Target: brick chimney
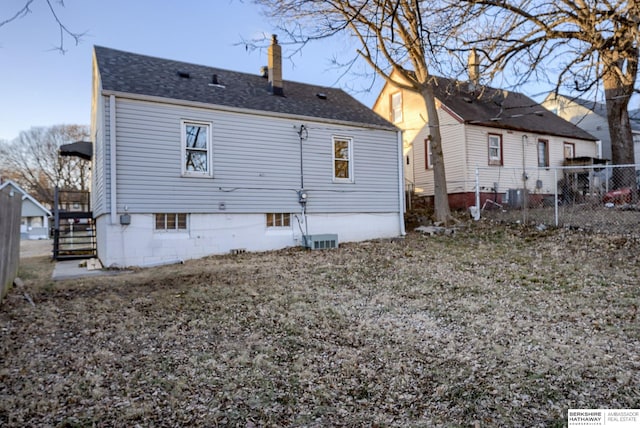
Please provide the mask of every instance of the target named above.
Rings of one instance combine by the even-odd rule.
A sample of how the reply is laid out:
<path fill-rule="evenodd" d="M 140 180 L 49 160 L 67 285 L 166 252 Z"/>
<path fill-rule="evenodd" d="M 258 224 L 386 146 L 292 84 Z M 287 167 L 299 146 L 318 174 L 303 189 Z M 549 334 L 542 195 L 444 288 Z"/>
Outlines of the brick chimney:
<path fill-rule="evenodd" d="M 468 73 L 471 84 L 476 88 L 479 84 L 480 73 L 479 70 L 480 64 L 480 60 L 475 48 L 472 49 L 469 55 L 468 62 Z"/>
<path fill-rule="evenodd" d="M 269 90 L 273 95 L 284 96 L 282 76 L 282 58 L 281 47 L 278 43 L 277 39 L 277 35 L 273 34 L 272 37 L 271 44 L 268 48 L 268 74 Z"/>

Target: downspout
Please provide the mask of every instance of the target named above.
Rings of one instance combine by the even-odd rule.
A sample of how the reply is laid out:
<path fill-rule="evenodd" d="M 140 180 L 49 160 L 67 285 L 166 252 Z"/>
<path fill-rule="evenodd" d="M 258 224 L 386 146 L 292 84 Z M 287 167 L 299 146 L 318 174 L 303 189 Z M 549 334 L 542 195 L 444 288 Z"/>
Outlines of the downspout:
<path fill-rule="evenodd" d="M 110 208 L 111 224 L 116 224 L 117 211 L 116 188 L 116 99 L 115 95 L 110 95 L 109 101 L 110 119 L 109 123 L 110 137 L 110 192 L 110 196 L 111 204 Z"/>
<path fill-rule="evenodd" d="M 404 161 L 403 144 L 402 131 L 398 129 L 397 134 L 398 158 L 398 167 L 399 199 L 399 224 L 400 236 L 405 236 L 406 234 L 405 230 L 404 217 L 405 200 L 404 179 Z"/>

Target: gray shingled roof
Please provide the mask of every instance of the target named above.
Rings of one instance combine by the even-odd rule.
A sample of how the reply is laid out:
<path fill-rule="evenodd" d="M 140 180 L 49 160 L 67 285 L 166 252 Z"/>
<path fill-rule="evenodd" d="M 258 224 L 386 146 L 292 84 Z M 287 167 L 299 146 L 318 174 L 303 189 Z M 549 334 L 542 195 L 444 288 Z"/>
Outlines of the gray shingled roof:
<path fill-rule="evenodd" d="M 511 130 L 595 141 L 597 138 L 573 124 L 552 113 L 530 98 L 520 93 L 483 86 L 474 88 L 468 83 L 437 77 L 435 81 L 436 85 L 435 93 L 437 98 L 447 107 L 456 114 L 466 123 Z"/>
<path fill-rule="evenodd" d="M 396 129 L 393 125 L 340 89 L 319 86 L 288 81 L 284 81 L 284 97 L 271 95 L 268 90 L 268 80 L 257 73 L 255 75 L 131 53 L 98 46 L 94 46 L 94 50 L 100 74 L 103 90 L 204 103 L 213 105 L 319 118 Z M 220 86 L 209 85 L 215 73 Z M 189 78 L 179 77 L 178 72 L 189 73 Z M 325 94 L 327 99 L 322 99 L 316 94 Z"/>

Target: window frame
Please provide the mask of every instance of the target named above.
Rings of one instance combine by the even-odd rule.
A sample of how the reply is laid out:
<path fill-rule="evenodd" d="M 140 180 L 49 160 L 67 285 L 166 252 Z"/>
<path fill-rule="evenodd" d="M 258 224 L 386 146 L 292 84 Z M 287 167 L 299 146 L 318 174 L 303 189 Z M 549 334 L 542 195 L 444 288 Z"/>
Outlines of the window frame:
<path fill-rule="evenodd" d="M 184 177 L 196 177 L 211 178 L 213 177 L 212 164 L 212 138 L 211 134 L 213 126 L 211 122 L 186 119 L 181 119 L 181 175 Z M 192 148 L 187 147 L 187 126 L 196 126 L 206 128 L 207 132 L 206 139 L 206 149 Z M 206 171 L 193 171 L 187 170 L 186 162 L 187 160 L 187 155 L 188 151 L 205 152 L 206 158 Z"/>
<path fill-rule="evenodd" d="M 154 213 L 154 232 L 158 232 L 165 233 L 165 232 L 174 233 L 187 232 L 189 229 L 189 215 L 186 213 Z M 158 228 L 159 221 L 158 220 L 159 216 L 163 216 L 163 221 L 161 222 L 165 225 L 161 228 Z M 174 227 L 169 229 L 170 217 L 168 216 L 174 216 L 173 221 Z M 181 222 L 181 216 L 184 219 Z M 184 224 L 184 227 L 181 227 L 181 224 Z"/>
<path fill-rule="evenodd" d="M 335 183 L 354 183 L 353 152 L 353 137 L 337 136 L 332 136 L 332 181 Z M 347 168 L 348 178 L 340 177 L 336 177 L 336 161 L 345 161 L 345 158 L 336 158 L 336 142 L 348 142 L 347 151 L 348 157 L 346 160 L 348 163 Z"/>
<path fill-rule="evenodd" d="M 502 134 L 490 133 L 489 132 L 487 141 L 488 155 L 488 165 L 493 166 L 503 166 L 503 141 Z M 498 144 L 498 157 L 491 157 L 491 149 L 494 148 L 491 144 L 492 138 L 497 138 Z"/>
<path fill-rule="evenodd" d="M 433 168 L 433 159 L 431 147 L 431 139 L 427 137 L 424 141 L 425 159 L 425 169 L 429 170 Z"/>
<path fill-rule="evenodd" d="M 545 139 L 538 139 L 536 147 L 538 162 L 538 168 L 550 168 L 549 151 L 549 140 Z M 541 159 L 540 154 L 541 154 L 540 147 L 541 144 L 544 144 L 544 157 L 545 158 Z"/>
<path fill-rule="evenodd" d="M 394 123 L 403 122 L 403 95 L 402 91 L 398 91 L 390 94 L 390 114 L 391 122 Z M 397 105 L 394 103 L 394 99 L 400 100 Z"/>
<path fill-rule="evenodd" d="M 564 142 L 563 145 L 563 153 L 564 159 L 570 159 L 575 157 L 575 143 L 568 142 Z M 570 149 L 571 151 L 571 157 L 567 157 L 567 149 Z"/>
<path fill-rule="evenodd" d="M 291 213 L 277 212 L 273 212 L 271 213 L 265 213 L 265 223 L 267 229 L 291 229 Z"/>

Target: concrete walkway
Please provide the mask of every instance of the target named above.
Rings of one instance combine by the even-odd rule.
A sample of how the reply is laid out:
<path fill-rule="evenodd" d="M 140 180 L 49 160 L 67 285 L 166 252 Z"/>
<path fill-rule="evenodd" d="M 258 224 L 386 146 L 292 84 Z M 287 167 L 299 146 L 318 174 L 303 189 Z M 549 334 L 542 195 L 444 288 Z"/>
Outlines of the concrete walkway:
<path fill-rule="evenodd" d="M 87 260 L 67 260 L 63 261 L 56 261 L 52 276 L 52 280 L 61 280 L 100 276 L 113 276 L 127 273 L 131 273 L 131 271 L 124 270 L 102 269 L 95 269 L 91 270 L 86 267 Z"/>
<path fill-rule="evenodd" d="M 52 275 L 52 280 L 62 280 L 87 277 L 100 276 L 109 276 L 118 275 L 132 272 L 124 270 L 100 269 L 100 268 L 91 270 L 86 267 L 88 260 L 65 260 L 65 261 L 56 261 Z M 53 245 L 53 240 L 21 240 L 20 247 L 20 258 L 41 257 L 45 256 L 52 257 Z"/>

